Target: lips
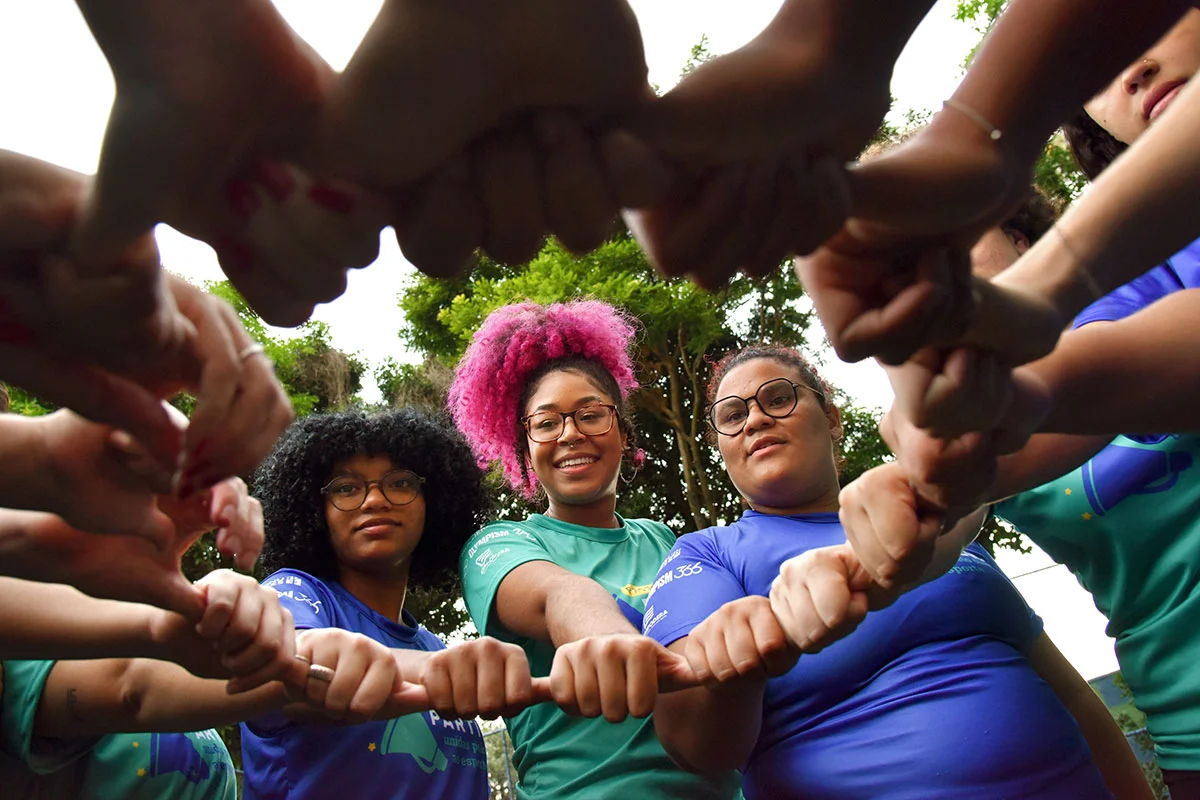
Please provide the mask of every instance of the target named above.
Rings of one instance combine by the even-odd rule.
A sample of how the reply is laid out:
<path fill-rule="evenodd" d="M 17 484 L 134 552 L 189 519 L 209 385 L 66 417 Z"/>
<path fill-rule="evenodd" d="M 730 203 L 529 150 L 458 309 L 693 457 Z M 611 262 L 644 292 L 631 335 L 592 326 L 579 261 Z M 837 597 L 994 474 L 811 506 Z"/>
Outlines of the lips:
<path fill-rule="evenodd" d="M 554 462 L 555 468 L 562 470 L 568 470 L 585 467 L 598 461 L 598 457 L 589 455 L 573 455 L 571 456 Z"/>
<path fill-rule="evenodd" d="M 748 450 L 748 455 L 752 455 L 764 449 L 773 445 L 782 444 L 784 440 L 771 436 L 765 436 L 757 439 L 751 444 Z"/>
<path fill-rule="evenodd" d="M 1143 108 L 1144 117 L 1149 121 L 1153 121 L 1166 110 L 1185 85 L 1186 80 L 1177 80 L 1165 82 L 1153 88 L 1147 95 L 1144 101 Z"/>
<path fill-rule="evenodd" d="M 355 527 L 354 531 L 360 531 L 371 528 L 382 527 L 395 527 L 399 525 L 397 521 L 387 518 L 370 518 Z"/>

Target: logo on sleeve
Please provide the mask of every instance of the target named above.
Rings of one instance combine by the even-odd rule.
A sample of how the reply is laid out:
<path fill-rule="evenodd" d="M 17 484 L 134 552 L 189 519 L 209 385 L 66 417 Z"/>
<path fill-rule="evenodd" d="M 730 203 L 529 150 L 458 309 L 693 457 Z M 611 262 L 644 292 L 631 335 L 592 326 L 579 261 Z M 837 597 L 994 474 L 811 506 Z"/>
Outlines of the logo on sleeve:
<path fill-rule="evenodd" d="M 635 597 L 648 594 L 653 584 L 639 585 L 627 584 L 621 588 L 621 592 L 627 596 L 631 597 Z"/>

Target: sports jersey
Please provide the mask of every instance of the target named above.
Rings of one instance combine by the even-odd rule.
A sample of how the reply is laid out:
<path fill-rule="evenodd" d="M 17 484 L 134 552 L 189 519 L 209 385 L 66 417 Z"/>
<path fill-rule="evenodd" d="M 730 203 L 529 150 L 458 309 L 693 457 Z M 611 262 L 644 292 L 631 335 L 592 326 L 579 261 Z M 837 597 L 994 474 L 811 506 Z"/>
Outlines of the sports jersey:
<path fill-rule="evenodd" d="M 483 528 L 464 547 L 459 564 L 467 607 L 479 631 L 518 645 L 526 651 L 533 676 L 548 676 L 556 648 L 549 642 L 515 635 L 499 623 L 492 611 L 499 584 L 514 568 L 530 561 L 547 561 L 596 581 L 612 594 L 618 606 L 635 627 L 639 627 L 645 600 L 661 562 L 676 540 L 666 525 L 648 520 L 618 518 L 618 528 L 594 528 L 576 525 L 536 514 L 524 521 L 494 523 Z M 723 781 L 712 781 L 681 771 L 667 756 L 655 734 L 652 719 L 629 718 L 618 724 L 568 715 L 553 704 L 539 704 L 505 720 L 514 745 L 514 764 L 518 773 L 517 795 L 528 800 L 582 798 L 730 798 L 736 794 L 737 778 L 732 774 Z"/>
<path fill-rule="evenodd" d="M 1162 768 L 1200 771 L 1200 675 L 1194 667 L 1200 660 L 1200 640 L 1193 634 L 1200 625 L 1200 509 L 1200 439 L 1193 435 L 1122 435 L 1073 472 L 996 505 L 996 511 L 1072 571 L 1107 619 L 1121 670 L 1146 718 Z M 1155 268 L 1093 303 L 1076 318 L 1075 326 L 1122 319 L 1175 292 L 1200 287 L 1200 239 Z"/>
<path fill-rule="evenodd" d="M 352 796 L 380 800 L 421 797 L 484 800 L 488 797 L 487 760 L 481 731 L 475 721 L 441 719 L 434 711 L 349 726 L 304 725 L 286 720 L 282 714 L 271 714 L 241 725 L 245 800 L 324 800 L 344 794 L 352 786 Z M 360 633 L 391 648 L 438 651 L 446 646 L 405 612 L 402 622 L 390 620 L 366 606 L 337 582 L 321 580 L 303 572 L 285 569 L 268 576 L 263 583 L 279 592 L 280 603 L 292 613 L 297 629 L 334 627 Z"/>
<path fill-rule="evenodd" d="M 34 791 L 33 797 L 68 798 L 75 800 L 236 800 L 236 780 L 230 755 L 217 731 L 211 730 L 189 733 L 115 734 L 69 742 L 34 737 L 34 721 L 47 679 L 56 662 L 52 661 L 14 661 L 3 661 L 3 693 L 0 710 L 0 747 L 36 777 L 24 776 L 27 791 Z M 16 787 L 6 780 L 3 797 Z"/>
<path fill-rule="evenodd" d="M 1075 720 L 1031 666 L 1025 652 L 1042 631 L 1041 622 L 982 548 L 972 544 L 947 575 L 907 593 L 886 609 L 869 614 L 856 632 L 815 655 L 804 655 L 789 673 L 766 682 L 760 736 L 744 769 L 746 800 L 800 798 L 807 800 L 907 800 L 1031 798 L 1111 798 Z M 846 542 L 836 513 L 776 517 L 748 510 L 735 524 L 682 536 L 662 566 L 646 605 L 644 632 L 665 645 L 683 637 L 726 602 L 752 595 L 767 596 L 783 561 L 812 549 Z"/>

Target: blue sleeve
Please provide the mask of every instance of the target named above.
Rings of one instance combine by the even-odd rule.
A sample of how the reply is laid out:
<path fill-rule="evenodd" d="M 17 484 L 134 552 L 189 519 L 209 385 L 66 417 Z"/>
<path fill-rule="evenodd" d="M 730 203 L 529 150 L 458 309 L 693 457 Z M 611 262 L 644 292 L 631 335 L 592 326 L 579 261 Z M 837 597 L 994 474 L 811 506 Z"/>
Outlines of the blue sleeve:
<path fill-rule="evenodd" d="M 335 611 L 332 595 L 322 581 L 304 572 L 296 570 L 285 569 L 275 572 L 263 581 L 263 586 L 273 588 L 279 596 L 280 604 L 292 613 L 296 630 L 316 628 L 339 627 L 333 619 Z"/>
<path fill-rule="evenodd" d="M 1121 320 L 1132 315 L 1168 295 L 1185 288 L 1179 276 L 1169 263 L 1154 268 L 1094 302 L 1082 311 L 1075 319 L 1072 325 L 1073 329 L 1094 322 Z"/>
<path fill-rule="evenodd" d="M 746 596 L 747 592 L 721 556 L 714 539 L 700 534 L 688 534 L 679 539 L 664 561 L 648 596 L 642 627 L 643 633 L 665 646 L 685 636 L 712 613 L 726 603 Z"/>
<path fill-rule="evenodd" d="M 1012 599 L 1019 607 L 1024 616 L 1016 632 L 1014 645 L 1022 652 L 1027 654 L 1033 643 L 1044 631 L 1044 623 L 1041 617 L 1027 604 L 1017 588 L 994 560 L 980 544 L 973 542 L 966 549 L 993 569 L 1002 583 L 1002 590 L 1012 594 Z"/>

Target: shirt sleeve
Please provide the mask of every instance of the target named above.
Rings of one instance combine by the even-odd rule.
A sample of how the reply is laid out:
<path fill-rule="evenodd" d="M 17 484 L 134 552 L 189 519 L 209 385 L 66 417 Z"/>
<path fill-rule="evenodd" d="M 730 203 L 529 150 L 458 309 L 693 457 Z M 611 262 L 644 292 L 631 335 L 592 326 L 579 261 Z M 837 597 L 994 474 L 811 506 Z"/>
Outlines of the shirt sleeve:
<path fill-rule="evenodd" d="M 47 660 L 3 661 L 3 688 L 0 700 L 0 744 L 6 753 L 19 760 L 35 773 L 49 774 L 65 767 L 90 751 L 98 741 L 99 737 L 74 740 L 35 739 L 33 732 L 35 717 L 47 679 L 56 662 Z"/>
<path fill-rule="evenodd" d="M 467 542 L 460 555 L 460 572 L 463 595 L 468 611 L 477 629 L 484 635 L 490 635 L 491 611 L 496 593 L 504 578 L 514 569 L 522 564 L 534 561 L 557 562 L 541 540 L 519 523 L 497 523 L 484 528 Z"/>
<path fill-rule="evenodd" d="M 1073 330 L 1093 322 L 1117 321 L 1128 317 L 1168 295 L 1183 288 L 1173 270 L 1166 266 L 1160 265 L 1092 303 L 1081 312 L 1072 323 Z"/>
<path fill-rule="evenodd" d="M 712 539 L 696 534 L 689 534 L 680 538 L 663 563 L 647 598 L 642 627 L 643 633 L 665 646 L 689 634 L 694 628 L 725 603 L 747 596 L 744 587 L 722 558 Z"/>
<path fill-rule="evenodd" d="M 334 609 L 327 587 L 318 579 L 301 571 L 285 569 L 275 572 L 263 581 L 263 586 L 274 589 L 279 596 L 280 605 L 291 612 L 296 630 L 317 628 L 338 627 L 333 619 Z"/>

